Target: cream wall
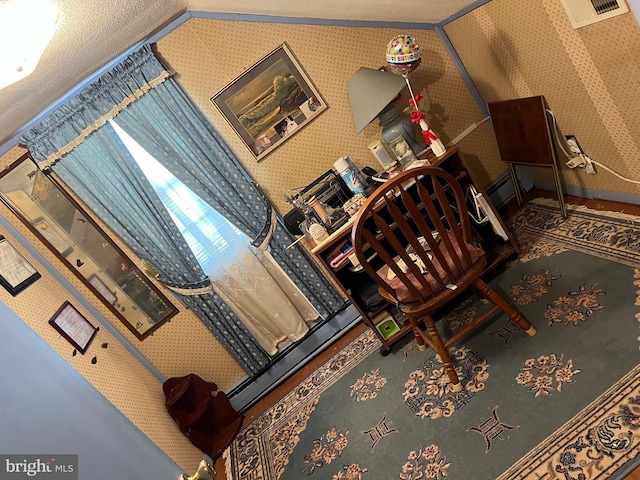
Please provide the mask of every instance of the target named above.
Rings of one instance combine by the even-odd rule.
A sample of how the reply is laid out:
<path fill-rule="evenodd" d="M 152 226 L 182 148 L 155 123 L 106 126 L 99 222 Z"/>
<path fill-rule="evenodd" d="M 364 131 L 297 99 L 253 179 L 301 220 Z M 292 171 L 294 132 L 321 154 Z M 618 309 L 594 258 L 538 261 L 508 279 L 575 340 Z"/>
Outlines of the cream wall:
<path fill-rule="evenodd" d="M 436 33 L 431 31 L 248 23 L 193 18 L 158 42 L 158 49 L 182 85 L 223 136 L 254 179 L 260 183 L 282 214 L 288 210 L 283 193 L 306 184 L 331 167 L 336 158 L 348 153 L 359 166 L 378 165 L 366 146 L 381 135 L 376 123 L 357 135 L 353 123 L 345 87 L 348 79 L 361 66 L 382 67 L 386 43 L 398 33 L 408 33 L 418 40 L 423 53 L 423 64 L 410 76 L 415 91 L 426 90 L 432 101 L 429 123 L 446 143 L 483 117 Z M 544 93 L 564 132 L 575 134 L 588 154 L 630 176 L 637 175 L 640 88 L 638 71 L 640 34 L 632 15 L 626 15 L 575 31 L 570 26 L 559 1 L 519 2 L 495 0 L 446 27 L 447 34 L 486 101 Z M 71 356 L 72 348 L 46 324 L 53 312 L 72 295 L 24 251 L 44 277 L 15 298 L 0 289 L 0 298 L 185 470 L 192 470 L 202 455 L 180 435 L 164 409 L 159 381 L 103 327 L 85 356 Z M 282 42 L 287 43 L 329 106 L 325 112 L 258 164 L 208 99 Z M 39 252 L 74 285 L 165 378 L 194 371 L 228 389 L 245 374 L 201 323 L 186 309 L 141 343 L 73 276 L 3 204 L 0 211 Z M 476 165 L 475 173 L 487 184 L 504 171 L 489 125 L 485 122 L 459 145 L 464 155 Z M 636 188 L 601 171 L 595 178 L 564 171 L 568 183 L 612 192 L 637 193 Z M 25 152 L 18 146 L 0 158 L 0 169 L 7 166 Z M 399 103 L 402 109 L 408 101 L 405 91 Z M 101 321 L 83 311 L 96 326 Z M 99 359 L 95 366 L 89 361 L 94 355 Z"/>
<path fill-rule="evenodd" d="M 430 125 L 446 141 L 455 137 L 473 123 L 481 121 L 483 117 L 435 31 L 276 24 L 241 22 L 193 18 L 158 42 L 158 50 L 170 68 L 177 72 L 176 78 L 225 139 L 253 178 L 260 184 L 282 214 L 289 210 L 284 195 L 296 187 L 305 185 L 330 168 L 337 159 L 347 153 L 359 167 L 370 165 L 375 168 L 380 166 L 367 147 L 372 141 L 381 139 L 377 119 L 360 134 L 356 133 L 346 89 L 347 81 L 360 66 L 378 68 L 386 64 L 385 55 L 386 44 L 397 34 L 406 33 L 415 37 L 420 44 L 423 60 L 421 66 L 409 76 L 416 94 L 425 88 L 432 101 Z M 219 91 L 283 42 L 287 43 L 301 65 L 327 103 L 329 108 L 278 148 L 258 163 L 209 99 Z M 480 160 L 477 173 L 487 182 L 506 168 L 499 164 L 497 150 L 492 139 L 487 141 L 488 129 L 483 127 L 469 137 L 462 146 L 464 152 Z M 398 103 L 400 110 L 408 106 L 408 93 L 406 88 Z"/>
<path fill-rule="evenodd" d="M 483 98 L 487 102 L 536 95 L 544 95 L 563 133 L 575 135 L 584 151 L 593 159 L 632 179 L 640 180 L 640 28 L 631 12 L 576 30 L 571 25 L 560 0 L 544 0 L 532 2 L 515 2 L 507 0 L 493 0 L 445 27 L 445 31 Z M 623 181 L 600 168 L 597 175 L 591 176 L 578 169 L 570 171 L 563 163 L 562 175 L 567 185 L 573 188 L 606 191 L 625 195 L 639 195 L 638 185 Z M 530 169 L 536 179 L 552 184 L 548 169 Z"/>
<path fill-rule="evenodd" d="M 0 231 L 34 266 L 43 277 L 13 298 L 5 289 L 0 288 L 0 300 L 7 305 L 58 353 L 62 356 L 154 443 L 186 471 L 193 471 L 203 456 L 181 433 L 165 409 L 161 382 L 109 330 L 103 321 L 103 317 L 144 357 L 165 377 L 180 376 L 193 372 L 218 383 L 224 390 L 244 377 L 244 373 L 228 353 L 192 313 L 174 302 L 181 312 L 143 341 L 139 341 L 51 251 L 44 247 L 40 241 L 4 204 L 0 202 L 0 214 L 12 224 L 26 241 L 35 246 L 49 264 L 57 270 L 103 315 L 98 318 L 84 308 L 60 282 L 22 246 L 17 238 L 4 230 Z M 93 325 L 100 328 L 85 354 L 73 354 L 74 348 L 49 325 L 48 321 L 65 300 L 69 300 Z M 26 152 L 17 146 L 0 158 L 0 168 L 4 168 Z M 159 286 L 169 298 L 174 298 L 170 292 Z M 125 252 L 132 255 L 125 245 L 119 244 Z"/>

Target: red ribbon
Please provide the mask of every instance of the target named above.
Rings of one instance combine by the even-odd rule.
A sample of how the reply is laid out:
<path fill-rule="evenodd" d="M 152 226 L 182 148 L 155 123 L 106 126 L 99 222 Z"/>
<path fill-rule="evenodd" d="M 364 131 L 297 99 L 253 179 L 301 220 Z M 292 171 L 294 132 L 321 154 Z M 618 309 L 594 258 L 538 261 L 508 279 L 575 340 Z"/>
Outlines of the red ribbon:
<path fill-rule="evenodd" d="M 414 107 L 414 109 L 410 111 L 411 122 L 419 125 L 425 117 L 421 110 L 417 107 L 423 95 L 415 95 L 415 102 L 412 97 L 409 101 L 410 106 Z M 433 141 L 439 140 L 435 134 L 425 122 L 426 128 L 421 127 L 422 134 L 427 144 L 427 145 L 431 145 Z"/>
<path fill-rule="evenodd" d="M 415 101 L 414 103 L 414 98 L 410 98 L 409 100 L 409 104 L 417 109 L 419 108 L 419 104 L 422 98 L 422 95 L 420 94 L 416 95 L 415 96 Z"/>
<path fill-rule="evenodd" d="M 428 125 L 426 129 L 422 129 L 422 134 L 427 144 L 431 146 L 432 142 L 438 139 L 434 132 L 433 132 Z"/>

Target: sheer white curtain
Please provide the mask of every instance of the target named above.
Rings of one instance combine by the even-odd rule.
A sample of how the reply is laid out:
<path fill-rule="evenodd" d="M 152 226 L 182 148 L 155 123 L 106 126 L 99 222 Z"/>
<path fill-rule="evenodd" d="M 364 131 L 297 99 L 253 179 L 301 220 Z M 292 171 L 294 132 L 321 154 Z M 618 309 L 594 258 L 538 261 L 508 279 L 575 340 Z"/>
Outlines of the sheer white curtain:
<path fill-rule="evenodd" d="M 273 355 L 284 342 L 300 340 L 308 331 L 308 324 L 319 318 L 318 312 L 286 274 L 268 252 L 252 246 L 249 238 L 183 184 L 129 136 L 112 120 L 112 125 L 158 194 L 204 270 L 210 277 L 217 293 L 232 308 L 267 353 Z"/>

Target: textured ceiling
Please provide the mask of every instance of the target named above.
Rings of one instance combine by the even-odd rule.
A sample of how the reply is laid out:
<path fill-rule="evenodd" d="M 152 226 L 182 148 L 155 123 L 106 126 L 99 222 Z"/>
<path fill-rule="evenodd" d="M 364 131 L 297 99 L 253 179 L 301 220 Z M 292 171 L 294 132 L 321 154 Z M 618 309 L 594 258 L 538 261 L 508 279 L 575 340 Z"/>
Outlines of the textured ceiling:
<path fill-rule="evenodd" d="M 392 0 L 289 0 L 285 2 L 267 2 L 259 0 L 56 0 L 62 12 L 62 22 L 36 69 L 30 76 L 0 91 L 0 154 L 11 146 L 9 142 L 45 110 L 59 102 L 78 85 L 134 45 L 148 37 L 170 21 L 186 11 L 320 19 L 330 19 L 357 22 L 384 22 L 439 23 L 478 1 L 474 0 L 422 0 L 418 9 L 415 2 Z M 12 48 L 8 44 L 0 48 Z"/>

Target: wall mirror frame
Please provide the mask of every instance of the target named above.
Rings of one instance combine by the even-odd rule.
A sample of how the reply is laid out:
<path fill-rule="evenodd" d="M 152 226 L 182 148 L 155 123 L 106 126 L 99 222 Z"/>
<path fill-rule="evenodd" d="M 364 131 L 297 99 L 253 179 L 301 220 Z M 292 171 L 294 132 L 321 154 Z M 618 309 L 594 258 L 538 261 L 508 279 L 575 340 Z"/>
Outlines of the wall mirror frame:
<path fill-rule="evenodd" d="M 76 200 L 68 193 L 56 176 L 41 171 L 27 152 L 0 173 L 0 199 L 87 287 L 139 340 L 143 340 L 163 324 L 178 313 L 178 309 L 112 239 L 104 231 Z"/>

